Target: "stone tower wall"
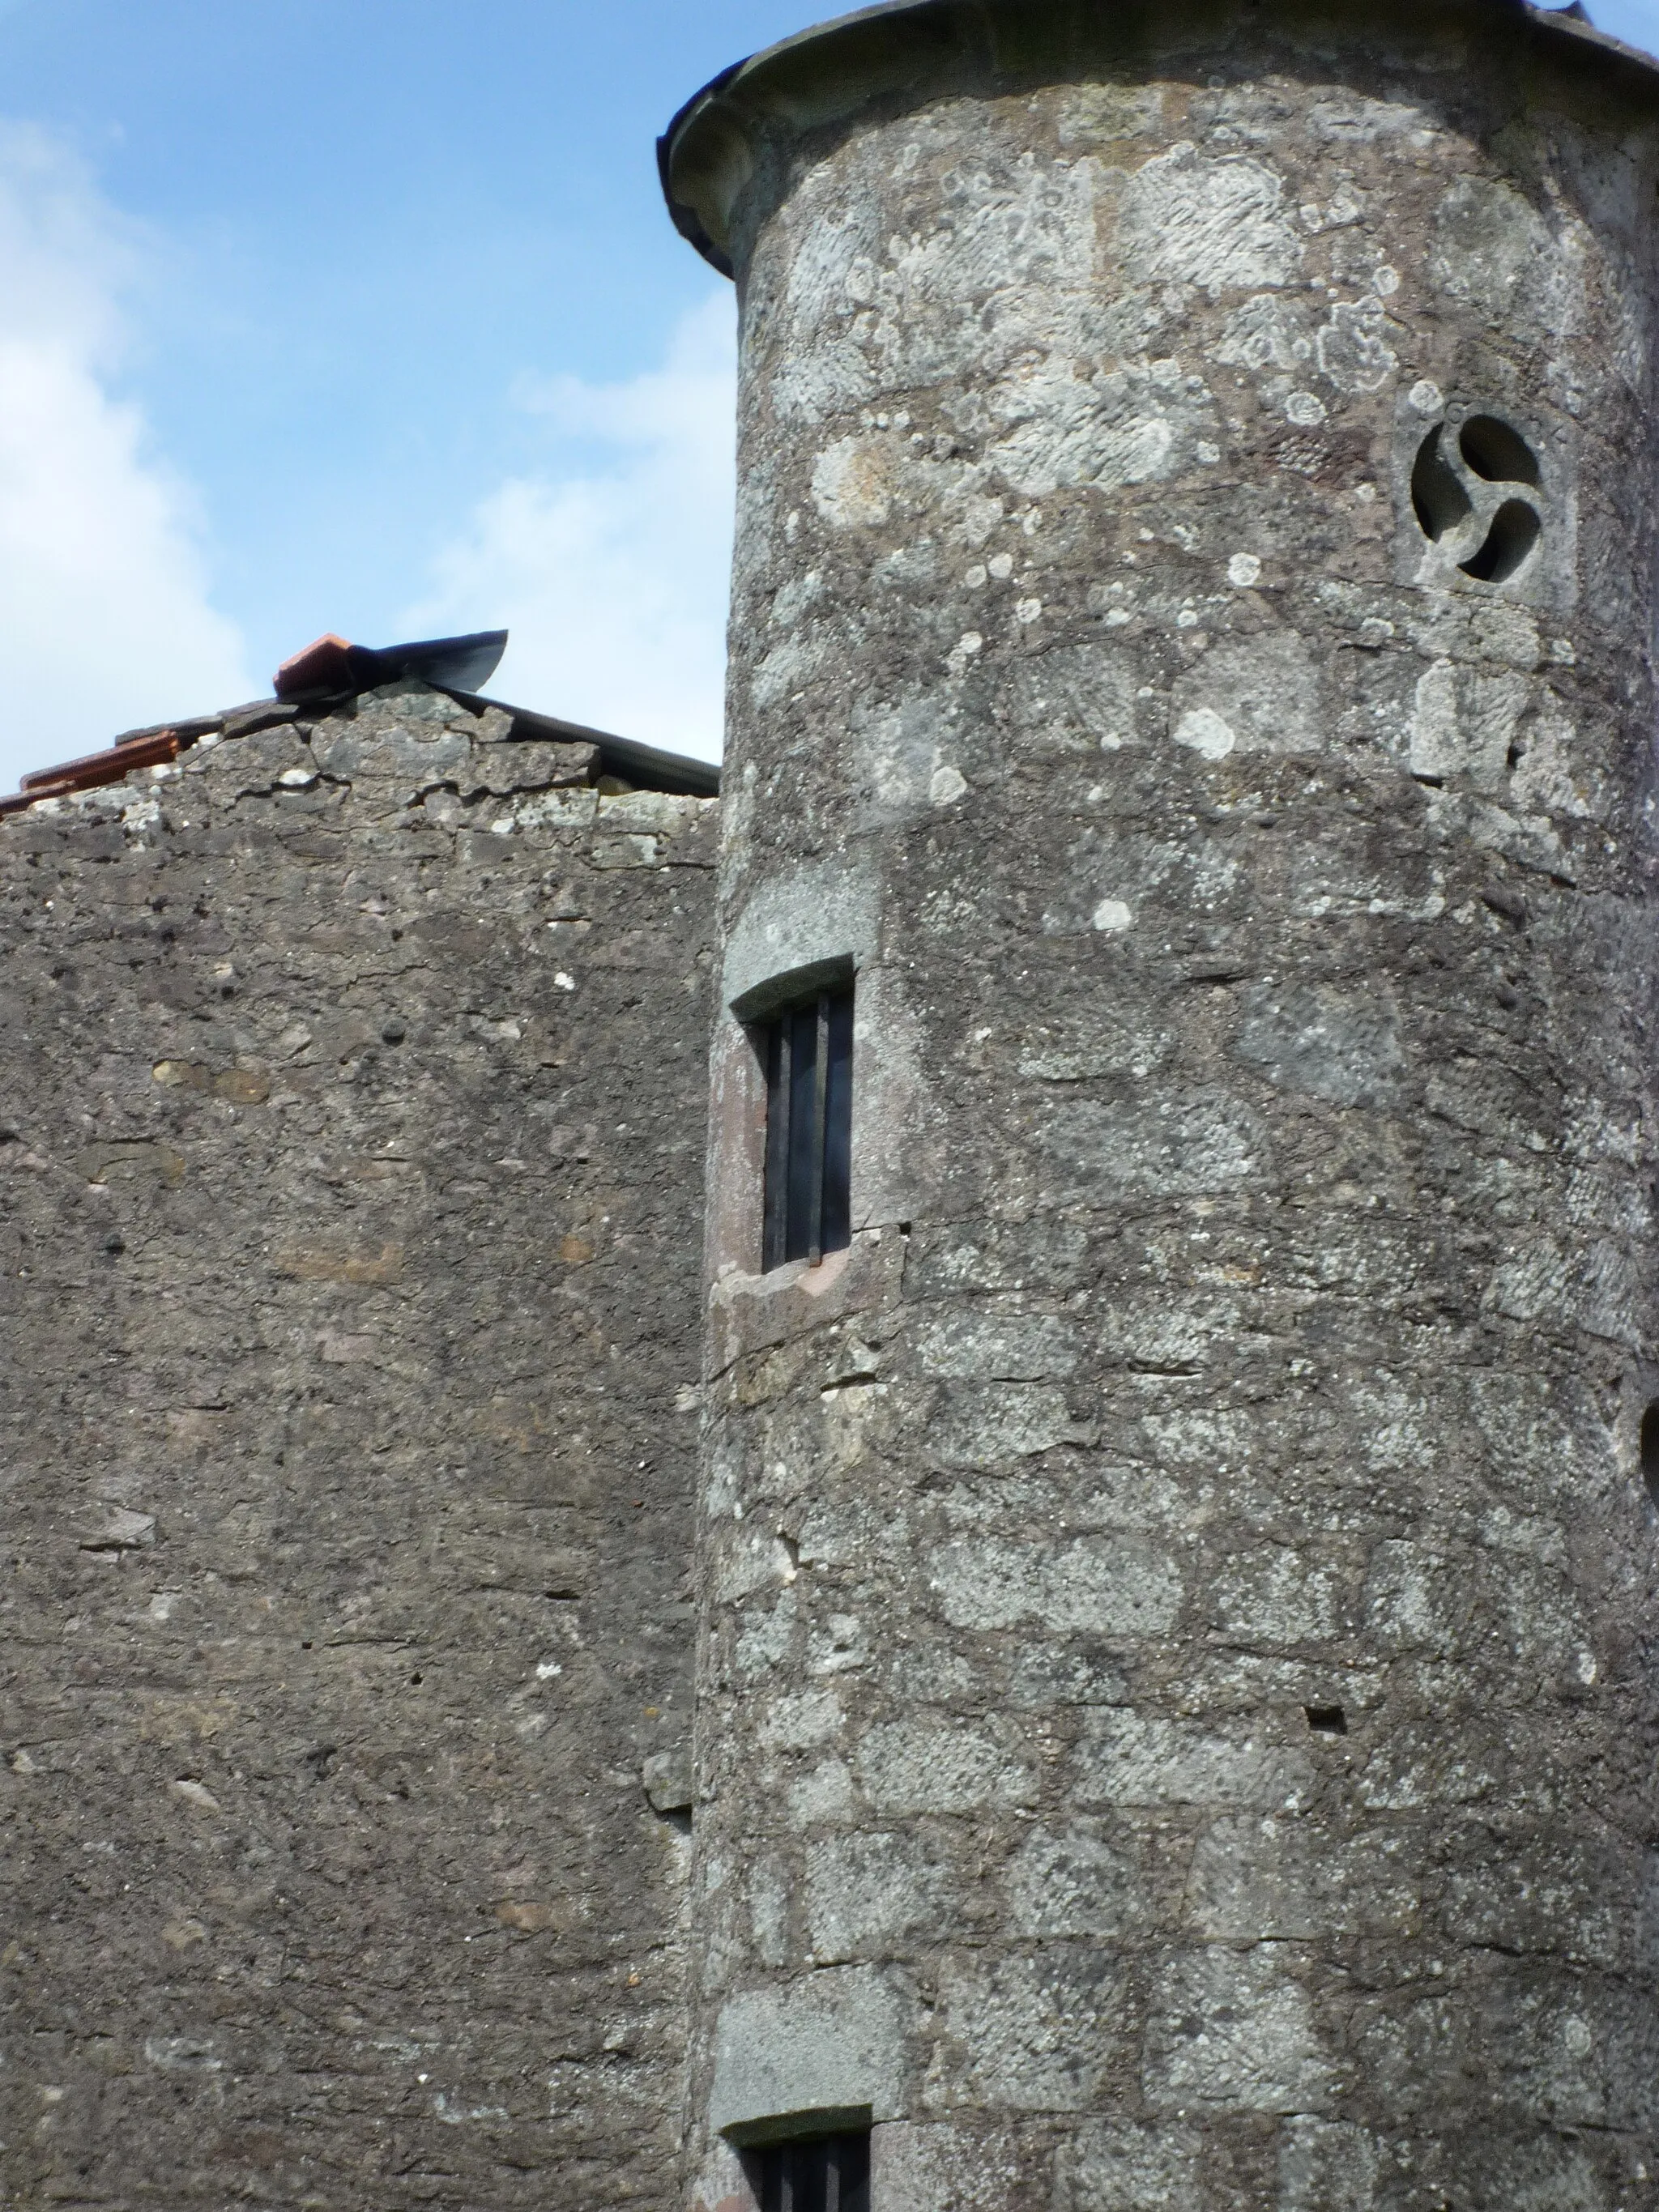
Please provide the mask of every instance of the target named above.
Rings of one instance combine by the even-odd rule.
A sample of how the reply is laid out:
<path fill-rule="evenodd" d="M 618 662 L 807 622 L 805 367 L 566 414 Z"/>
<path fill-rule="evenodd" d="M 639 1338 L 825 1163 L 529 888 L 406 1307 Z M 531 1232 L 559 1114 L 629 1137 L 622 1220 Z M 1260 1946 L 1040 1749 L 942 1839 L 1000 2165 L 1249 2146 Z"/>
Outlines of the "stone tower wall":
<path fill-rule="evenodd" d="M 1656 1388 L 1650 1127 L 1656 84 L 1650 70 L 1516 8 L 1082 9 L 1044 4 L 882 11 L 750 65 L 682 118 L 667 166 L 683 222 L 737 265 L 742 316 L 740 494 L 726 802 L 696 1888 L 699 2203 L 752 2202 L 731 2138 L 805 2111 L 872 2113 L 876 2206 L 915 2212 L 1647 2204 L 1654 2197 L 1652 1512 L 1638 1469 L 1638 1422 Z M 819 1267 L 757 1273 L 757 1068 L 738 1012 L 794 969 L 857 963 L 854 1249 Z"/>
<path fill-rule="evenodd" d="M 684 2032 L 682 1900 L 690 1671 L 690 1534 L 705 1085 L 712 802 L 594 789 L 592 748 L 515 742 L 512 720 L 418 690 L 204 744 L 166 775 L 35 808 L 0 826 L 0 2203 L 204 2210 L 246 2202 L 349 2212 L 663 2206 L 674 2191 Z"/>

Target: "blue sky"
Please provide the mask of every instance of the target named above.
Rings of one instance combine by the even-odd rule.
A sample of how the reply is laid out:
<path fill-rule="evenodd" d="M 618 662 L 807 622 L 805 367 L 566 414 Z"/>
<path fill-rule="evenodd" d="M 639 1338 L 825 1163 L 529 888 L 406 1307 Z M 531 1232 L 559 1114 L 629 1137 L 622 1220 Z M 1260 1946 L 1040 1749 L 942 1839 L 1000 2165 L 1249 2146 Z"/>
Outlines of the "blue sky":
<path fill-rule="evenodd" d="M 799 0 L 0 0 L 0 784 L 140 723 L 261 694 L 277 660 L 325 628 L 375 644 L 429 630 L 507 621 L 514 636 L 494 689 L 526 703 L 704 754 L 716 750 L 730 471 L 731 294 L 671 231 L 658 198 L 652 142 L 678 103 L 722 65 L 811 20 Z M 1600 0 L 1601 27 L 1659 48 L 1659 0 Z"/>

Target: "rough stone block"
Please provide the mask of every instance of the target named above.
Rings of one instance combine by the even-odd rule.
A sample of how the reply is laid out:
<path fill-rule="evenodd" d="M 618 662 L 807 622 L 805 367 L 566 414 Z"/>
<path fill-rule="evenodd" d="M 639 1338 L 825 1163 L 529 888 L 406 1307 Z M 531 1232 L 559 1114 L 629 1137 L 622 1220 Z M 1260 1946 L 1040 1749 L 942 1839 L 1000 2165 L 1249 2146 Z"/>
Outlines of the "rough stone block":
<path fill-rule="evenodd" d="M 951 1960 L 939 1975 L 942 2025 L 925 2093 L 933 2110 L 961 2106 L 1000 2110 L 1072 2112 L 1094 2108 L 1104 2091 L 1109 2069 L 1122 2047 L 1127 1985 L 1121 1966 L 1109 1953 L 1091 1947 L 1055 1945 L 1037 1952 Z"/>
<path fill-rule="evenodd" d="M 871 2133 L 871 2186 L 873 2203 L 904 2207 L 906 2212 L 1006 2212 L 1009 2206 L 1048 2203 L 1051 2159 L 1048 2146 L 1036 2132 L 982 2118 L 962 2126 L 945 2122 L 903 2122 L 876 2126 Z"/>
<path fill-rule="evenodd" d="M 1201 2142 L 1195 2130 L 1177 2125 L 1097 2120 L 1079 2130 L 1062 2154 L 1055 2197 L 1056 2212 L 1185 2212 L 1205 2201 L 1201 2180 Z"/>
<path fill-rule="evenodd" d="M 1309 1786 L 1313 1770 L 1304 1751 L 1271 1741 L 1272 1724 L 1265 1715 L 1255 1726 L 1234 1723 L 1224 1732 L 1210 1731 L 1199 1724 L 1126 1711 L 1090 1712 L 1076 1753 L 1078 1801 L 1084 1804 L 1119 1805 L 1196 1804 L 1291 1807 Z"/>
<path fill-rule="evenodd" d="M 1094 1536 L 1064 1544 L 958 1540 L 932 1554 L 930 1577 L 945 1619 L 956 1626 L 979 1630 L 1005 1629 L 1028 1620 L 1054 1633 L 1085 1632 L 1112 1638 L 1141 1638 L 1169 1629 L 1184 1595 L 1178 1570 L 1168 1554 L 1137 1538 Z"/>
<path fill-rule="evenodd" d="M 781 2117 L 809 2112 L 866 2113 L 878 2121 L 902 2118 L 908 2101 L 915 2018 L 915 1996 L 905 1977 L 872 1966 L 841 1966 L 731 1997 L 721 2008 L 715 2034 L 708 2121 L 712 2130 L 736 2137 Z"/>
<path fill-rule="evenodd" d="M 939 1835 L 915 1830 L 906 1833 L 877 1832 L 821 1838 L 805 1846 L 805 1887 L 808 1939 L 813 1957 L 820 1965 L 879 1951 L 889 1939 L 941 1929 L 949 1924 L 952 1879 Z"/>
<path fill-rule="evenodd" d="M 870 1803 L 879 1812 L 891 1814 L 965 1812 L 984 1806 L 1013 1806 L 1030 1802 L 1035 1783 L 1029 1765 L 996 1731 L 957 1721 L 918 1719 L 885 1723 L 868 1730 L 858 1745 L 854 1761 L 860 1783 Z"/>
<path fill-rule="evenodd" d="M 1039 1828 L 1028 1832 L 1010 1859 L 1004 1878 L 1008 1927 L 1015 1935 L 1028 1937 L 1097 1937 L 1122 1944 L 1144 1929 L 1150 1916 L 1138 1839 L 1101 1822 L 1079 1820 L 1061 1829 Z"/>
<path fill-rule="evenodd" d="M 1209 1949 L 1176 1959 L 1158 1991 L 1149 2024 L 1142 2083 L 1150 2103 L 1164 2110 L 1195 2105 L 1273 2112 L 1316 2112 L 1329 2101 L 1332 2065 L 1316 2024 L 1312 2002 L 1277 1946 L 1263 1944 L 1249 1950 Z"/>

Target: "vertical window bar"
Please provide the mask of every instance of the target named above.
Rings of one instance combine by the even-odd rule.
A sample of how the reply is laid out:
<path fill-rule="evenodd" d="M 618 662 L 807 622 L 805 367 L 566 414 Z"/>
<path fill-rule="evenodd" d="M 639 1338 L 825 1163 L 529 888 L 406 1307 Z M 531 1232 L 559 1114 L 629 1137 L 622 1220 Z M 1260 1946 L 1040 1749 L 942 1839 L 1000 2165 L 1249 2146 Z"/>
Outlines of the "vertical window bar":
<path fill-rule="evenodd" d="M 782 1261 L 806 1258 L 811 1243 L 812 1191 L 815 1170 L 813 1106 L 815 1095 L 817 1028 L 815 1002 L 809 1001 L 786 1017 L 790 1030 L 787 1191 Z"/>
<path fill-rule="evenodd" d="M 829 2147 L 825 2163 L 824 2212 L 842 2212 L 842 2145 L 833 2141 Z"/>
<path fill-rule="evenodd" d="M 841 2212 L 869 2212 L 869 2136 L 866 2135 L 842 2135 L 841 2141 Z"/>
<path fill-rule="evenodd" d="M 839 2142 L 838 2212 L 870 2212 L 870 2136 L 866 2132 L 843 2135 Z"/>
<path fill-rule="evenodd" d="M 826 1103 L 829 1072 L 829 994 L 819 993 L 817 1003 L 817 1046 L 814 1065 L 811 1193 L 809 1218 L 808 1258 L 816 1266 L 823 1257 L 824 1182 L 827 1131 Z"/>
<path fill-rule="evenodd" d="M 827 1073 L 824 1097 L 823 1187 L 821 1242 L 825 1253 L 842 1249 L 851 1243 L 850 1168 L 854 994 L 845 991 L 830 995 L 829 1008 Z"/>
<path fill-rule="evenodd" d="M 766 1153 L 764 1172 L 763 1267 L 779 1266 L 787 1255 L 789 1142 L 792 1091 L 791 1073 L 791 1023 L 786 1018 L 769 1024 L 768 1046 Z"/>

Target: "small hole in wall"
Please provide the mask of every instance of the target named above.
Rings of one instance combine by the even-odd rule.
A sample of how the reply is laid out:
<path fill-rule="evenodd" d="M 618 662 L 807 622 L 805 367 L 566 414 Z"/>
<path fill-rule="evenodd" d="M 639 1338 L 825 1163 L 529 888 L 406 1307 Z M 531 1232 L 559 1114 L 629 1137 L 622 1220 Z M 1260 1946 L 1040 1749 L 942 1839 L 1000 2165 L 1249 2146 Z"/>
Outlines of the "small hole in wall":
<path fill-rule="evenodd" d="M 1479 580 L 1502 582 L 1516 574 L 1532 553 L 1541 535 L 1541 525 L 1536 511 L 1528 501 L 1506 501 L 1495 514 L 1488 534 L 1479 551 L 1469 560 L 1459 564 L 1462 572 Z"/>
<path fill-rule="evenodd" d="M 1344 1709 L 1339 1705 L 1316 1704 L 1304 1708 L 1310 1732 L 1333 1735 L 1346 1735 L 1347 1730 Z"/>
<path fill-rule="evenodd" d="M 1656 1507 L 1659 1507 L 1659 1400 L 1649 1405 L 1643 1417 L 1640 1431 L 1640 1462 L 1643 1478 L 1650 1497 Z"/>

